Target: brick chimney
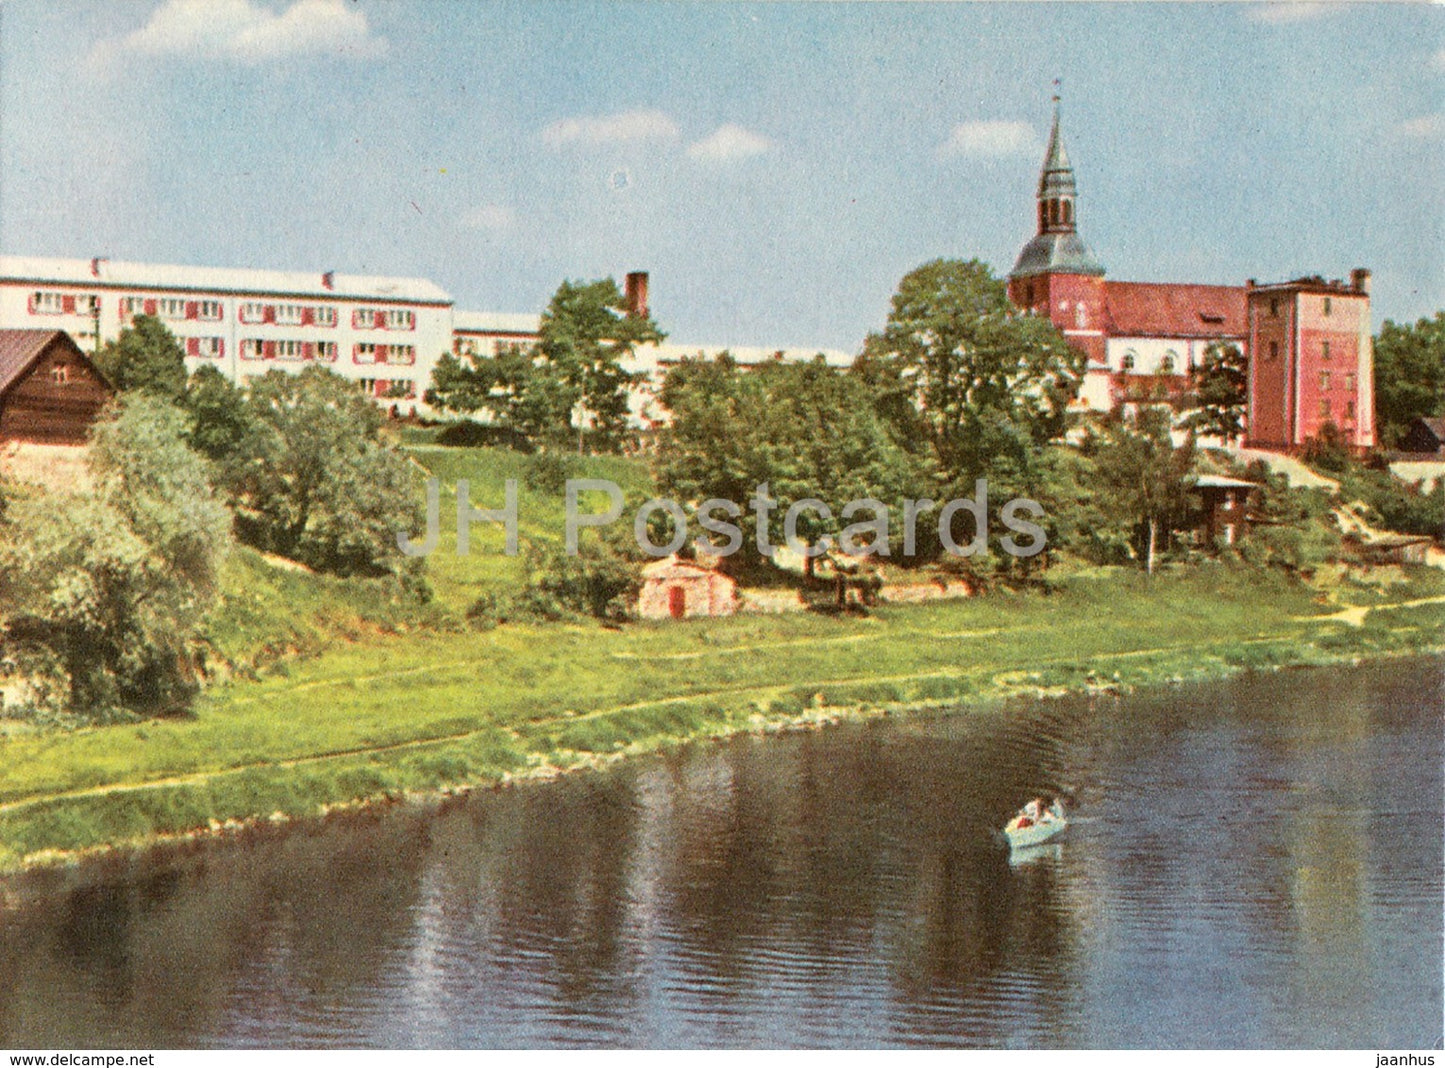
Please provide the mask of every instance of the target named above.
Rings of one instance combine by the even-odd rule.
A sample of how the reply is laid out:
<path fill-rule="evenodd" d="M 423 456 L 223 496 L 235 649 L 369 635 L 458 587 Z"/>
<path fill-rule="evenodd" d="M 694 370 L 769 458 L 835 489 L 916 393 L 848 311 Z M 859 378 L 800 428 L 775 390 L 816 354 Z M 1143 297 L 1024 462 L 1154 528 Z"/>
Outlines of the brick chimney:
<path fill-rule="evenodd" d="M 1362 294 L 1368 294 L 1370 285 L 1371 273 L 1368 269 L 1360 268 L 1355 268 L 1351 273 L 1351 279 L 1353 288 L 1358 292 Z"/>
<path fill-rule="evenodd" d="M 649 314 L 648 303 L 648 293 L 649 277 L 646 271 L 635 271 L 627 274 L 626 279 L 625 298 L 627 311 L 627 315 L 632 318 L 645 318 Z"/>

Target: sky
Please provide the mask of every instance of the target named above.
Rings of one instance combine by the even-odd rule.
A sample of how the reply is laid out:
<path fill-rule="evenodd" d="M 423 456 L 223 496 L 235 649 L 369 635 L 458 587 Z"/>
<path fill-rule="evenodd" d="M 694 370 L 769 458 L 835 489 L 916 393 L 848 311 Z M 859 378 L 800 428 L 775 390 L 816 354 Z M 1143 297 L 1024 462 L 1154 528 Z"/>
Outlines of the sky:
<path fill-rule="evenodd" d="M 793 3 L 402 0 L 0 0 L 0 251 L 15 254 L 429 277 L 468 311 L 540 312 L 560 281 L 650 271 L 652 311 L 671 340 L 685 344 L 830 348 L 853 352 L 884 322 L 900 278 L 932 258 L 981 258 L 1004 276 L 1034 229 L 1034 194 L 1058 78 L 1065 138 L 1078 178 L 1080 232 L 1114 279 L 1237 284 L 1372 269 L 1375 322 L 1413 320 L 1445 306 L 1445 7 L 1410 4 Z"/>

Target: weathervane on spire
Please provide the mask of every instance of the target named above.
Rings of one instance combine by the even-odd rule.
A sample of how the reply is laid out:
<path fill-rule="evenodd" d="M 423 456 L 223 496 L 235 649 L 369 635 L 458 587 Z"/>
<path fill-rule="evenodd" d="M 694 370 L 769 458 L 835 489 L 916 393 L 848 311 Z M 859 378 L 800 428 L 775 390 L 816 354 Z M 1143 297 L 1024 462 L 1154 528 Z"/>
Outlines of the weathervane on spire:
<path fill-rule="evenodd" d="M 1061 98 L 1061 79 L 1056 77 L 1053 81 L 1054 91 L 1053 98 L 1053 102 L 1058 103 Z"/>

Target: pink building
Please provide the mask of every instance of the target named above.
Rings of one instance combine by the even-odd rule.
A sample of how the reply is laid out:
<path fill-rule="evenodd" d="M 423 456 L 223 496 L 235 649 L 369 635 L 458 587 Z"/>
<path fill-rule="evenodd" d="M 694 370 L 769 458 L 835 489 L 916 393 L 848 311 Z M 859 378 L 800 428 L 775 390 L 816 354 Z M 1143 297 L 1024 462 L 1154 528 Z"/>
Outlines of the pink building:
<path fill-rule="evenodd" d="M 1372 337 L 1368 270 L 1355 269 L 1348 283 L 1316 277 L 1263 286 L 1248 284 L 1250 370 L 1248 445 L 1292 450 L 1319 436 L 1328 424 L 1337 428 L 1351 447 L 1364 450 L 1375 445 Z"/>

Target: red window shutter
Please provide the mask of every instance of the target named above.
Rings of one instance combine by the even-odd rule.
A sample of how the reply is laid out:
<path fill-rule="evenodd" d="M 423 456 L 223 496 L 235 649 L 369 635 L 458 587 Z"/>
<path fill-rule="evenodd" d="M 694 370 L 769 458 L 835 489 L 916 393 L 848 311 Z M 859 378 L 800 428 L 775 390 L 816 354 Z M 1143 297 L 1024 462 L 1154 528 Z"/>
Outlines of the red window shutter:
<path fill-rule="evenodd" d="M 34 293 L 31 293 L 28 299 L 28 311 L 31 315 L 36 313 L 36 305 L 38 294 Z"/>
<path fill-rule="evenodd" d="M 268 340 L 263 343 L 264 358 L 273 360 L 276 356 L 276 343 L 272 340 Z"/>
<path fill-rule="evenodd" d="M 199 355 L 200 351 L 199 339 L 194 337 L 186 338 L 186 354 L 189 356 L 195 356 Z"/>
<path fill-rule="evenodd" d="M 377 380 L 374 387 L 374 396 L 378 398 L 383 398 L 391 386 L 389 380 Z"/>
<path fill-rule="evenodd" d="M 383 344 L 376 345 L 376 362 L 383 363 L 388 359 L 389 347 Z"/>
<path fill-rule="evenodd" d="M 188 301 L 185 305 L 185 319 L 192 320 L 198 318 L 199 311 L 197 302 L 193 301 Z"/>
<path fill-rule="evenodd" d="M 385 313 L 381 311 L 376 311 L 374 318 L 374 327 L 378 329 L 383 329 L 385 325 Z"/>
<path fill-rule="evenodd" d="M 306 307 L 301 310 L 301 325 L 313 325 L 315 317 L 313 308 Z"/>
<path fill-rule="evenodd" d="M 217 358 L 223 357 L 225 353 L 225 345 L 223 337 L 216 339 L 215 351 L 214 351 Z"/>
<path fill-rule="evenodd" d="M 265 305 L 263 311 L 263 322 L 268 323 L 274 323 L 276 320 L 275 309 L 275 305 Z"/>
<path fill-rule="evenodd" d="M 305 361 L 314 359 L 315 351 L 315 345 L 311 342 L 304 342 L 302 346 L 302 357 Z"/>
<path fill-rule="evenodd" d="M 155 299 L 146 298 L 143 303 L 143 313 L 147 315 L 155 315 L 157 310 L 157 303 Z"/>
<path fill-rule="evenodd" d="M 76 310 L 76 298 L 72 295 L 67 295 L 62 298 L 63 304 L 63 312 L 66 314 L 74 314 Z"/>

